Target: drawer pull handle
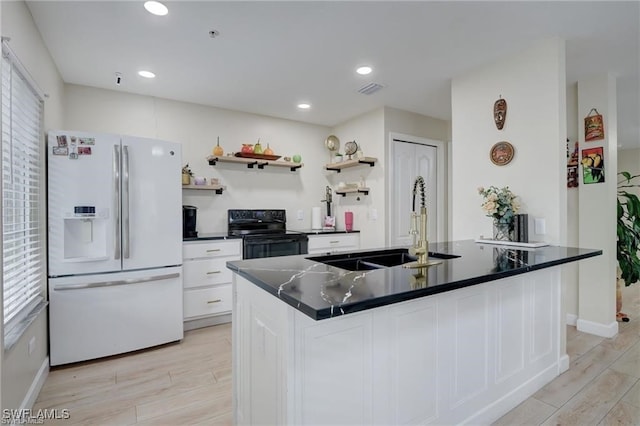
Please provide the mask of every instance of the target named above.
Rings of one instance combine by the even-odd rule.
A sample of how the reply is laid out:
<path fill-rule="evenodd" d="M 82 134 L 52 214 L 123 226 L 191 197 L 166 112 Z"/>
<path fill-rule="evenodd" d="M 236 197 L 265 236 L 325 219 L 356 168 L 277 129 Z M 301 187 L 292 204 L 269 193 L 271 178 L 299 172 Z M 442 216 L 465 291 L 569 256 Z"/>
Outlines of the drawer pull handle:
<path fill-rule="evenodd" d="M 220 249 L 209 249 L 205 251 L 208 253 L 214 252 L 218 252 L 222 250 Z"/>
<path fill-rule="evenodd" d="M 207 304 L 211 304 L 220 302 L 223 300 L 221 299 L 214 299 L 216 300 L 211 300 L 207 302 Z"/>
<path fill-rule="evenodd" d="M 331 243 L 329 244 L 334 244 L 339 243 L 339 240 L 334 240 L 329 242 Z"/>
<path fill-rule="evenodd" d="M 221 273 L 221 271 L 219 270 L 215 270 L 217 271 L 210 271 L 206 273 L 208 275 Z"/>

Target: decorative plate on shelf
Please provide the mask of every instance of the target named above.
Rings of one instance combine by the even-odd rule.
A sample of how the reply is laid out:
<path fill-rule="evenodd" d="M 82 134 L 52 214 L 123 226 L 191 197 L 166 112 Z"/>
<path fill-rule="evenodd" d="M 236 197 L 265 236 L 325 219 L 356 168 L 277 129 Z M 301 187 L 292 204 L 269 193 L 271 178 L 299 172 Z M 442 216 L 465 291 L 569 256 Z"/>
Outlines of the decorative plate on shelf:
<path fill-rule="evenodd" d="M 357 152 L 358 146 L 355 140 L 354 141 L 350 141 L 345 143 L 345 155 L 351 156 Z"/>
<path fill-rule="evenodd" d="M 514 149 L 513 145 L 506 141 L 502 141 L 493 145 L 490 151 L 490 158 L 493 163 L 499 166 L 502 166 L 507 164 L 513 159 L 514 155 Z"/>
<path fill-rule="evenodd" d="M 325 143 L 325 147 L 330 151 L 336 151 L 338 150 L 340 146 L 340 142 L 337 136 L 333 135 L 331 135 L 326 138 Z"/>
<path fill-rule="evenodd" d="M 257 154 L 251 153 L 245 153 L 239 152 L 234 154 L 236 157 L 247 158 L 255 159 L 268 160 L 276 160 L 280 158 L 282 156 L 276 155 Z"/>

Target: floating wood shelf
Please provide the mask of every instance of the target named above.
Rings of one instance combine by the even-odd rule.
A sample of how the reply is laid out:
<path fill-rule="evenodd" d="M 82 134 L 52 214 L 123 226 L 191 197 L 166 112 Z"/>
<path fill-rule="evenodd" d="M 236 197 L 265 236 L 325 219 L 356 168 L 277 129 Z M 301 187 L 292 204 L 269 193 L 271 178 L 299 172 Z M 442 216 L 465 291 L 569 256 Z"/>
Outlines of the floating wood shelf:
<path fill-rule="evenodd" d="M 342 162 L 326 164 L 325 169 L 332 171 L 336 171 L 340 173 L 342 169 L 354 167 L 359 166 L 363 164 L 367 164 L 371 167 L 373 167 L 377 161 L 377 158 L 369 157 L 363 157 L 363 158 L 347 160 Z"/>
<path fill-rule="evenodd" d="M 246 164 L 248 168 L 252 168 L 256 167 L 259 169 L 263 169 L 267 166 L 274 167 L 284 167 L 289 168 L 292 172 L 302 167 L 304 163 L 298 163 L 275 160 L 267 160 L 227 156 L 218 157 L 210 156 L 207 159 L 209 165 L 215 166 L 217 162 L 226 163 L 235 163 Z"/>
<path fill-rule="evenodd" d="M 345 196 L 348 194 L 361 194 L 368 195 L 370 188 L 366 187 L 362 187 L 360 188 L 339 189 L 335 189 L 335 193 L 339 195 Z"/>
<path fill-rule="evenodd" d="M 226 189 L 224 186 L 220 185 L 195 185 L 191 184 L 189 185 L 182 185 L 183 190 L 184 189 L 197 190 L 212 190 L 216 192 L 216 194 L 222 194 L 225 189 Z"/>

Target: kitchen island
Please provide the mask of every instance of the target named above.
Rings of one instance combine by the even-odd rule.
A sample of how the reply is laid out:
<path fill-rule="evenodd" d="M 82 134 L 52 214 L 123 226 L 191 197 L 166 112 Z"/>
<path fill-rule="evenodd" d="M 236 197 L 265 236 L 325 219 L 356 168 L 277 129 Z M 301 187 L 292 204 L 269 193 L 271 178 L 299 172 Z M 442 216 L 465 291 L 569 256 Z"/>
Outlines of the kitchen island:
<path fill-rule="evenodd" d="M 307 255 L 228 262 L 227 266 L 234 272 L 233 329 L 234 416 L 237 424 L 322 424 L 491 423 L 568 368 L 569 361 L 562 343 L 564 322 L 561 313 L 561 264 L 600 255 L 602 251 L 551 246 L 534 249 L 515 248 L 462 241 L 431 245 L 443 263 L 426 269 L 409 269 L 398 266 L 387 267 L 367 261 L 364 266 L 350 260 L 391 252 L 372 251 L 317 257 Z M 351 271 L 335 265 L 348 265 L 351 269 L 372 268 Z"/>

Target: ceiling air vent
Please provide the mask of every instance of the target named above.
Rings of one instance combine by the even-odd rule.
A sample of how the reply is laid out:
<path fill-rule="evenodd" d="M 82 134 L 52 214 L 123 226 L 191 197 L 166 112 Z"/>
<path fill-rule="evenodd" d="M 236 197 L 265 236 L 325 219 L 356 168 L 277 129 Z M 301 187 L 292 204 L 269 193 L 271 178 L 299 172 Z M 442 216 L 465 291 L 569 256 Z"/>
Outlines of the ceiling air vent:
<path fill-rule="evenodd" d="M 358 89 L 359 93 L 367 95 L 370 95 L 378 91 L 384 87 L 384 86 L 381 85 L 377 83 L 370 83 Z"/>

